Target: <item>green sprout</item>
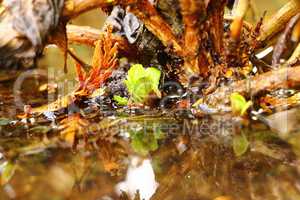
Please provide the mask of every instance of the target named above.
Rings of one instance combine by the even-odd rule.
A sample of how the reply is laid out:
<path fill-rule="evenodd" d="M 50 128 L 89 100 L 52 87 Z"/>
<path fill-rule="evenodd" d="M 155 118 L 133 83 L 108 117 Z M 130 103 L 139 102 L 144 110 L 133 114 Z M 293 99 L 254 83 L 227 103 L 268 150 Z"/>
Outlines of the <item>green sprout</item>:
<path fill-rule="evenodd" d="M 160 98 L 161 94 L 158 87 L 161 75 L 161 74 L 160 70 L 156 69 L 157 68 L 151 67 L 146 69 L 140 64 L 136 64 L 132 65 L 128 72 L 127 78 L 124 82 L 126 86 L 130 96 L 130 101 L 134 102 L 135 103 L 144 103 L 147 99 L 151 93 L 152 93 L 156 94 Z M 127 105 L 128 101 L 126 98 L 119 96 L 115 95 L 114 100 L 120 105 Z"/>
<path fill-rule="evenodd" d="M 231 105 L 231 106 L 233 113 L 239 114 L 241 116 L 245 115 L 246 111 L 249 109 L 252 104 L 252 101 L 246 101 L 244 97 L 238 93 L 234 92 L 236 93 L 232 93 L 230 97 Z"/>

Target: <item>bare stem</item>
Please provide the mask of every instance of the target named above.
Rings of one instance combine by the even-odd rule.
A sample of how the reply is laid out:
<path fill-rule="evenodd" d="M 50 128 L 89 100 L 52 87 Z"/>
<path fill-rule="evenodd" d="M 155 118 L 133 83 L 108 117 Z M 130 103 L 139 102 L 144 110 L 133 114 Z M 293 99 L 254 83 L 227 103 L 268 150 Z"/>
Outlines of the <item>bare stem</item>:
<path fill-rule="evenodd" d="M 297 14 L 300 10 L 300 5 L 298 0 L 291 0 L 283 6 L 280 10 L 271 17 L 269 21 L 265 22 L 262 27 L 261 34 L 259 40 L 263 42 L 264 41 L 269 39 L 275 35 L 280 31 L 284 29 L 285 26 L 293 16 Z"/>
<path fill-rule="evenodd" d="M 289 64 L 293 64 L 295 61 L 296 63 L 299 58 L 300 60 L 300 42 L 295 49 L 293 53 L 290 57 L 287 62 Z"/>
<path fill-rule="evenodd" d="M 242 28 L 243 23 L 243 19 L 249 7 L 249 0 L 236 0 L 234 6 L 232 13 L 234 18 L 230 28 L 231 32 L 231 37 L 235 39 L 235 40 L 239 39 Z"/>
<path fill-rule="evenodd" d="M 245 15 L 248 9 L 250 4 L 249 0 L 235 0 L 234 7 L 232 11 L 234 17 L 236 17 L 243 18 Z"/>
<path fill-rule="evenodd" d="M 235 82 L 231 85 L 219 88 L 205 99 L 206 102 L 213 105 L 220 105 L 223 103 L 228 103 L 230 94 L 233 92 L 237 92 L 248 96 L 255 95 L 259 92 L 269 89 L 269 90 L 274 89 L 281 87 L 292 87 L 300 84 L 300 66 L 295 67 L 285 67 L 278 70 L 274 70 L 254 77 L 249 79 Z"/>

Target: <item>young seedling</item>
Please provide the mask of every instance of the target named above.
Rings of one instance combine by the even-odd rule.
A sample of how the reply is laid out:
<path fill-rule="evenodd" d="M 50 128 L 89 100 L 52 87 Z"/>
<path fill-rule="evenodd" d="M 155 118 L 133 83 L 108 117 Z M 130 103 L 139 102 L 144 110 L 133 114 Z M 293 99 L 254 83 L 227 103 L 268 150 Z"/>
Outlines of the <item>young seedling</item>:
<path fill-rule="evenodd" d="M 157 97 L 161 97 L 161 93 L 158 88 L 161 75 L 161 71 L 157 69 L 152 67 L 146 69 L 140 64 L 134 64 L 136 65 L 132 65 L 128 72 L 127 78 L 124 82 L 128 91 L 130 96 L 128 100 L 126 98 L 115 95 L 114 100 L 120 105 L 124 105 L 128 103 L 128 101 L 135 103 L 145 103 L 150 96 L 150 95 L 154 93 Z"/>

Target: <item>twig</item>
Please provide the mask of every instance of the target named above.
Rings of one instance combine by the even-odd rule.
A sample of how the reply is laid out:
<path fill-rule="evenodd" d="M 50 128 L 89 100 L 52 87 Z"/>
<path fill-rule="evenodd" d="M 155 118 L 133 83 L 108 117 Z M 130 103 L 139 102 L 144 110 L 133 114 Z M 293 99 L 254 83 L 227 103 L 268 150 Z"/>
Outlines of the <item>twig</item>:
<path fill-rule="evenodd" d="M 299 13 L 296 15 L 290 20 L 282 34 L 279 38 L 274 48 L 274 51 L 272 59 L 272 65 L 273 67 L 277 67 L 279 64 L 281 56 L 287 48 L 287 44 L 290 42 L 288 41 L 291 37 L 292 31 L 295 25 L 299 19 L 300 17 L 300 13 Z"/>
<path fill-rule="evenodd" d="M 90 69 L 92 67 L 86 63 L 77 56 L 73 51 L 73 50 L 68 48 L 67 51 L 68 54 L 78 63 L 86 69 Z"/>
<path fill-rule="evenodd" d="M 278 11 L 271 17 L 269 21 L 265 22 L 262 27 L 261 34 L 259 39 L 262 43 L 263 42 L 270 39 L 275 35 L 282 30 L 291 18 L 299 12 L 300 8 L 299 1 L 297 0 L 291 0 L 287 3 Z"/>
<path fill-rule="evenodd" d="M 232 13 L 233 13 L 234 18 L 230 28 L 231 33 L 231 37 L 236 40 L 237 40 L 240 38 L 240 34 L 243 26 L 243 19 L 249 7 L 249 0 L 236 0 L 234 6 Z"/>
<path fill-rule="evenodd" d="M 203 100 L 211 105 L 219 105 L 223 103 L 225 104 L 229 102 L 229 97 L 231 93 L 236 92 L 249 96 L 255 95 L 261 91 L 275 89 L 281 87 L 293 87 L 300 84 L 300 66 L 293 67 L 287 68 L 285 67 L 278 70 L 274 70 L 254 77 L 249 79 L 235 82 L 231 85 L 219 88 L 213 93 Z"/>
<path fill-rule="evenodd" d="M 287 65 L 288 64 L 290 65 L 296 63 L 294 62 L 298 62 L 297 61 L 300 57 L 300 43 L 299 43 L 290 57 L 287 61 Z"/>
<path fill-rule="evenodd" d="M 67 25 L 67 34 L 68 42 L 71 43 L 83 44 L 91 46 L 94 46 L 96 41 L 98 40 L 103 33 L 103 32 L 98 29 L 93 28 L 86 26 Z"/>

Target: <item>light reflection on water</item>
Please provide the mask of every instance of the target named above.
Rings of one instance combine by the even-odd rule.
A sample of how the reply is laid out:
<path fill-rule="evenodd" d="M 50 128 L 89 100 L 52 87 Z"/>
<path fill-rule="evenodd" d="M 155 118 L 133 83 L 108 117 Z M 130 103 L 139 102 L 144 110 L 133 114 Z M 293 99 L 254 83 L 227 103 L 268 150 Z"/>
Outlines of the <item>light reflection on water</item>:
<path fill-rule="evenodd" d="M 116 191 L 119 195 L 123 191 L 127 192 L 132 198 L 134 198 L 137 191 L 139 191 L 139 192 L 141 199 L 149 200 L 155 192 L 158 186 L 158 184 L 155 179 L 155 176 L 153 168 L 150 159 L 143 159 L 139 157 L 132 157 L 130 163 L 130 165 L 127 170 L 126 179 L 116 185 Z"/>

